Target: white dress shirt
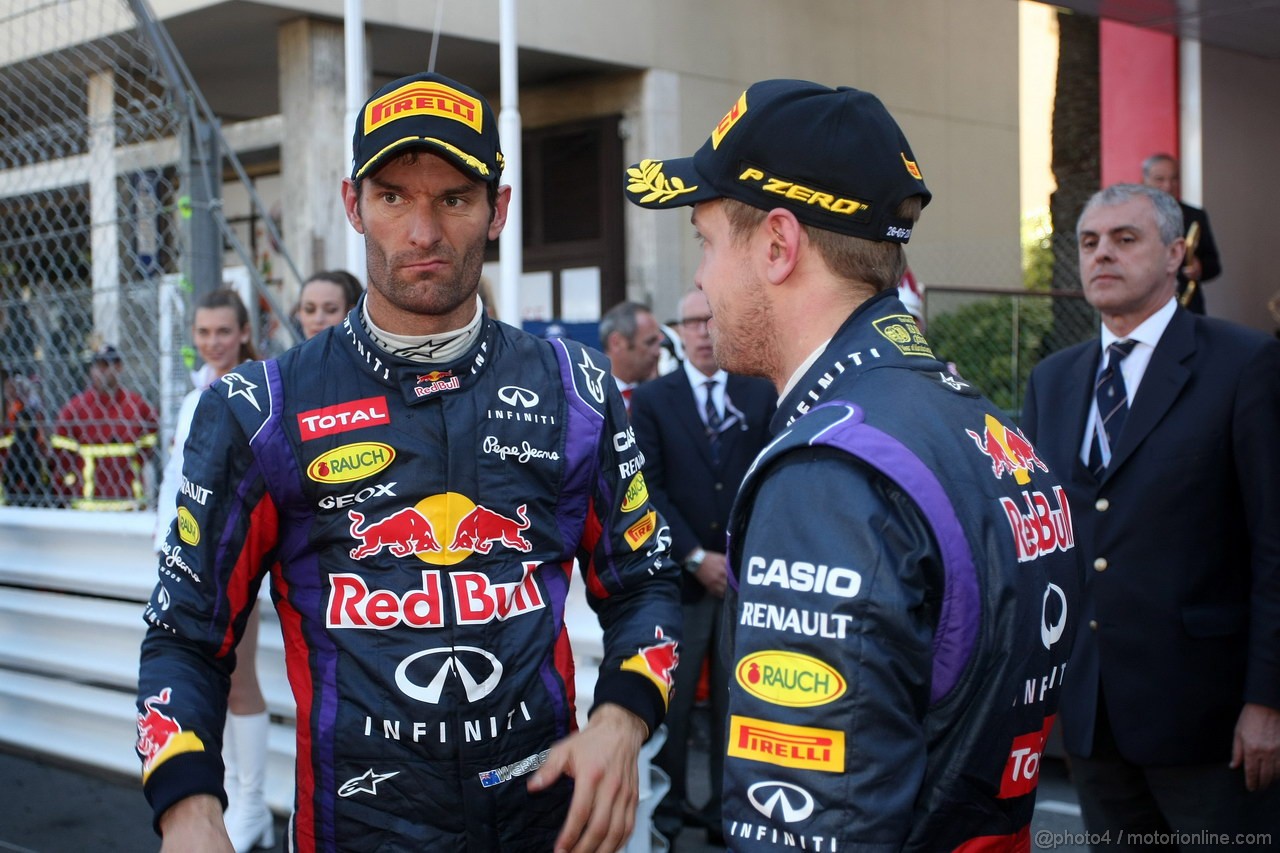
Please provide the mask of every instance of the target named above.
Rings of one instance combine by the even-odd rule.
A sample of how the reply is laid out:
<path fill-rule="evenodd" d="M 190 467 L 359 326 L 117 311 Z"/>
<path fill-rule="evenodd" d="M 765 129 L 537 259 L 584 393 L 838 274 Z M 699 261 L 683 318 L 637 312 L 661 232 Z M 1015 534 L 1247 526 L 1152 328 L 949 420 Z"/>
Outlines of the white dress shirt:
<path fill-rule="evenodd" d="M 1124 339 L 1119 338 L 1102 325 L 1100 339 L 1101 355 L 1093 384 L 1095 388 L 1098 378 L 1105 369 L 1108 361 L 1107 347 L 1120 340 L 1133 340 L 1137 342 L 1132 352 L 1120 364 L 1121 374 L 1124 380 L 1126 393 L 1130 406 L 1135 398 L 1153 352 L 1177 307 L 1176 298 L 1171 298 L 1168 303 L 1145 320 Z M 1105 435 L 1098 430 L 1098 411 L 1095 394 L 1091 393 L 1089 409 L 1079 455 L 1082 462 L 1087 465 L 1095 433 L 1098 432 L 1103 465 L 1110 464 L 1111 450 Z"/>

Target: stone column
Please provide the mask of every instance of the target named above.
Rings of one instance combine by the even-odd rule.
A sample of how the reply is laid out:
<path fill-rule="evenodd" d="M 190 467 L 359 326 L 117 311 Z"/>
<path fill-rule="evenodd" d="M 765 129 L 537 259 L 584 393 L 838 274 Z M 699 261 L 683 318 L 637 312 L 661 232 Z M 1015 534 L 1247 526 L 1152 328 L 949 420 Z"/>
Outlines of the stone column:
<path fill-rule="evenodd" d="M 93 347 L 106 343 L 118 346 L 122 343 L 119 312 L 120 272 L 119 241 L 115 163 L 115 138 L 114 115 L 115 80 L 111 70 L 90 75 L 87 90 L 89 137 L 88 150 L 94 331 L 100 339 Z"/>
<path fill-rule="evenodd" d="M 284 23 L 278 31 L 280 110 L 284 125 L 281 146 L 282 182 L 282 233 L 286 248 L 304 279 L 315 271 L 345 265 L 345 234 L 348 224 L 343 211 L 340 188 L 342 178 L 350 172 L 351 130 L 344 120 L 345 102 L 343 25 L 302 18 Z M 279 271 L 284 278 L 282 300 L 287 307 L 295 302 L 300 282 L 293 280 L 287 269 Z"/>

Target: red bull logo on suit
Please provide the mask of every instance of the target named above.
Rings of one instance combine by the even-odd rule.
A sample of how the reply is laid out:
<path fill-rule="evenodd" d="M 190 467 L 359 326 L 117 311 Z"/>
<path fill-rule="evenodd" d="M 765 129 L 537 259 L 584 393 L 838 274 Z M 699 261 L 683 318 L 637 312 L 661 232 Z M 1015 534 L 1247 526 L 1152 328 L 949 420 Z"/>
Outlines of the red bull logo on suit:
<path fill-rule="evenodd" d="M 344 573 L 331 575 L 326 625 L 330 628 L 385 630 L 402 625 L 413 628 L 437 628 L 446 625 L 441 572 L 437 570 L 422 570 L 420 587 L 399 594 L 395 590 L 371 588 L 361 575 Z M 495 582 L 482 572 L 447 572 L 446 579 L 452 592 L 452 601 L 456 624 L 482 624 L 499 621 L 543 609 L 546 604 L 534 577 L 539 562 L 525 562 L 519 581 Z"/>
<path fill-rule="evenodd" d="M 1008 472 L 1019 485 L 1028 485 L 1030 481 L 1030 472 L 1037 468 L 1048 473 L 1048 467 L 1040 460 L 1031 444 L 1018 429 L 1009 430 L 989 413 L 985 418 L 983 435 L 967 429 L 967 433 L 979 450 L 991 460 L 993 475 L 998 479 Z"/>
<path fill-rule="evenodd" d="M 637 654 L 627 659 L 621 666 L 622 670 L 637 672 L 650 680 L 662 691 L 664 696 L 669 695 L 673 680 L 673 674 L 679 659 L 676 641 L 665 637 L 662 627 L 657 627 L 655 631 L 655 644 L 638 649 Z"/>
<path fill-rule="evenodd" d="M 150 696 L 143 701 L 145 711 L 137 715 L 138 738 L 136 748 L 144 762 L 143 777 L 144 783 L 154 769 L 172 756 L 186 752 L 204 751 L 204 744 L 194 732 L 184 731 L 177 721 L 160 710 L 157 706 L 170 704 L 172 689 L 166 686 L 156 695 Z"/>
<path fill-rule="evenodd" d="M 473 502 L 460 493 L 450 492 L 424 498 L 413 506 L 400 509 L 383 518 L 369 521 L 363 512 L 347 510 L 351 520 L 350 533 L 357 543 L 349 552 L 352 559 L 363 560 L 385 550 L 395 557 L 415 556 L 424 562 L 436 565 L 454 565 L 474 553 L 488 555 L 496 546 L 528 554 L 534 546 L 522 533 L 530 527 L 526 504 L 520 505 L 509 515 Z"/>

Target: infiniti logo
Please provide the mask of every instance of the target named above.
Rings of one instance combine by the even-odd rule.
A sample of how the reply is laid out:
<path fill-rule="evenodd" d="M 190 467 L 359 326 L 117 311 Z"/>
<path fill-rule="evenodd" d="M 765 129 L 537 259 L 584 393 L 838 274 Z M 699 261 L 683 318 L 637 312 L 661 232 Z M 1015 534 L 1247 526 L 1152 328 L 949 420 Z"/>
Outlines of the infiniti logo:
<path fill-rule="evenodd" d="M 447 679 L 451 673 L 456 674 L 464 688 L 468 702 L 475 702 L 489 695 L 500 682 L 503 672 L 503 666 L 493 654 L 470 645 L 429 649 L 414 653 L 401 662 L 395 671 L 395 681 L 400 690 L 408 697 L 431 704 L 438 704 Z M 408 671 L 411 665 L 419 659 L 439 655 L 445 657 L 425 686 L 410 679 Z M 475 677 L 465 661 L 470 661 L 471 667 L 491 669 L 489 675 L 481 681 Z"/>
<path fill-rule="evenodd" d="M 751 786 L 748 790 L 748 799 L 757 811 L 767 818 L 773 819 L 775 811 L 779 811 L 779 819 L 784 823 L 793 823 L 801 821 L 812 815 L 815 803 L 812 796 L 804 789 L 789 783 L 773 781 L 765 781 Z"/>
<path fill-rule="evenodd" d="M 539 395 L 532 391 L 519 386 L 510 385 L 500 388 L 497 395 L 501 401 L 509 405 L 518 405 L 524 408 L 534 408 L 540 401 Z"/>
<path fill-rule="evenodd" d="M 1046 649 L 1050 649 L 1062 636 L 1065 630 L 1067 613 L 1067 602 L 1065 594 L 1062 589 L 1054 584 L 1049 583 L 1045 591 L 1042 603 L 1042 611 L 1041 630 L 1042 642 Z M 1049 603 L 1051 594 L 1055 594 L 1061 601 L 1061 612 L 1056 623 L 1052 625 L 1047 624 L 1050 616 Z"/>

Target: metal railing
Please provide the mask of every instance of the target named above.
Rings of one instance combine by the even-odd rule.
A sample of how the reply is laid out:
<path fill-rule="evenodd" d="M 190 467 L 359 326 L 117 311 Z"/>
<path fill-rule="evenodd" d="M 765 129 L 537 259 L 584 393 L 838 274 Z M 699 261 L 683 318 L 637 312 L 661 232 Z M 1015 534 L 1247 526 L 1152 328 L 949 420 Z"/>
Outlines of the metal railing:
<path fill-rule="evenodd" d="M 25 3 L 0 14 L 0 273 L 0 413 L 4 414 L 0 432 L 0 500 L 11 505 L 118 509 L 122 503 L 145 508 L 154 497 L 156 473 L 167 454 L 179 403 L 190 387 L 195 354 L 189 343 L 194 299 L 224 283 L 223 264 L 235 265 L 242 296 L 261 327 L 277 329 L 277 346 L 292 344 L 292 328 L 248 245 L 221 207 L 224 174 L 243 187 L 253 217 L 276 248 L 284 244 L 277 228 L 166 33 L 143 0 L 62 0 L 56 3 Z M 92 382 L 91 355 L 107 345 L 114 347 L 119 384 L 129 391 L 128 406 L 65 406 Z M 126 464 L 97 464 L 119 444 L 137 446 Z M 292 270 L 293 262 L 278 248 L 272 253 Z"/>
<path fill-rule="evenodd" d="M 1079 291 L 1022 291 L 930 285 L 924 292 L 925 334 L 938 358 L 954 364 L 959 374 L 982 390 L 995 405 L 1016 420 L 1020 417 L 1027 381 L 1033 367 L 1048 354 L 1098 335 L 1098 316 Z"/>

